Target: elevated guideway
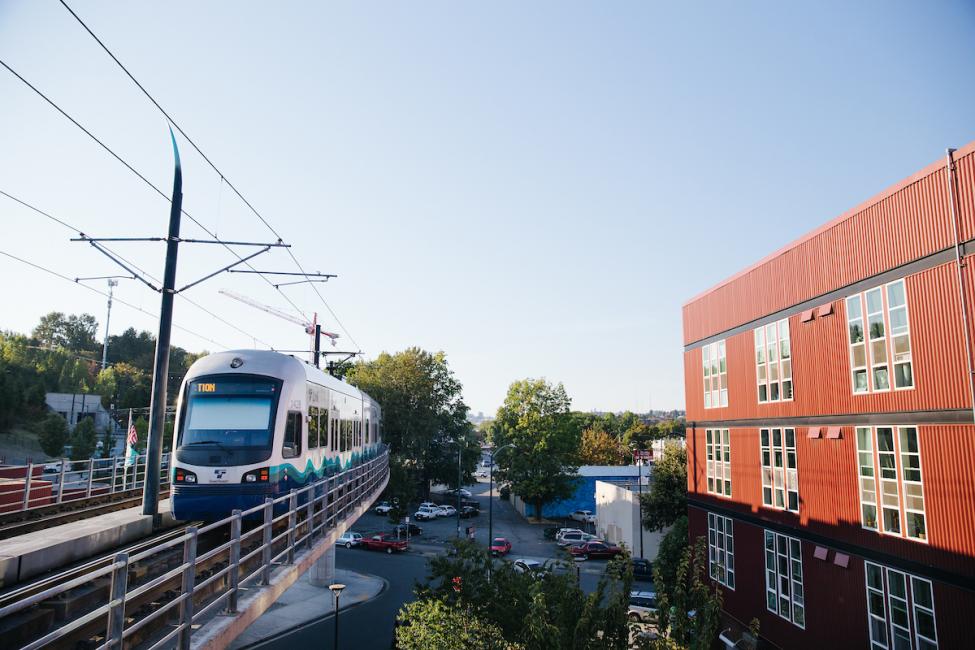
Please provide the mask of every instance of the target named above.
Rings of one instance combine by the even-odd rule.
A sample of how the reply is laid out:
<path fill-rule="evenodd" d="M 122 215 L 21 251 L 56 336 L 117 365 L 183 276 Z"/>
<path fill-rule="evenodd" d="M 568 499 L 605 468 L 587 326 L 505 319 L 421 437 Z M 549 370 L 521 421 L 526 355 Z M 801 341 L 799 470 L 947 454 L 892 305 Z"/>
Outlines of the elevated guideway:
<path fill-rule="evenodd" d="M 285 590 L 334 546 L 334 541 L 366 511 L 388 483 L 388 451 L 372 460 L 244 512 L 204 525 L 168 520 L 173 527 L 169 532 L 127 547 L 126 536 L 152 533 L 150 521 L 135 508 L 64 526 L 75 531 L 66 533 L 30 534 L 0 543 L 0 554 L 9 551 L 4 571 L 24 576 L 42 561 L 44 543 L 66 557 L 98 540 L 112 550 L 99 559 L 0 594 L 0 634 L 5 647 L 29 649 L 51 647 L 136 648 L 225 648 L 278 599 Z"/>

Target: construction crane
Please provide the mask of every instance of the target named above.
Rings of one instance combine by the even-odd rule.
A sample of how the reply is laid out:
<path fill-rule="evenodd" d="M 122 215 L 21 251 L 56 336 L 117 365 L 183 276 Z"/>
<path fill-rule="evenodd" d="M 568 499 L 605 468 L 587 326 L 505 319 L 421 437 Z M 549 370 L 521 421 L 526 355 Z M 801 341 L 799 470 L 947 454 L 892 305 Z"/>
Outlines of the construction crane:
<path fill-rule="evenodd" d="M 220 289 L 219 293 L 282 319 L 302 326 L 307 334 L 311 335 L 311 349 L 312 363 L 319 368 L 319 359 L 321 355 L 320 346 L 320 337 L 324 336 L 330 339 L 332 347 L 336 346 L 336 340 L 341 337 L 336 333 L 323 331 L 317 320 L 317 312 L 313 314 L 313 318 L 310 323 L 293 315 L 227 289 Z"/>

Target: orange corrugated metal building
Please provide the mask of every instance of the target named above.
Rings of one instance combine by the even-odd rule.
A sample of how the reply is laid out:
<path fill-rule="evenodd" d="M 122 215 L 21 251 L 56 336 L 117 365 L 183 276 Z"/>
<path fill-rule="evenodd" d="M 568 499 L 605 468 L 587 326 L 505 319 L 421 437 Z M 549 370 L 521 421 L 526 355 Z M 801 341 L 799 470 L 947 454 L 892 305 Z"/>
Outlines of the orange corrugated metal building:
<path fill-rule="evenodd" d="M 710 579 L 722 584 L 724 607 L 731 628 L 723 637 L 733 640 L 752 618 L 759 618 L 762 642 L 780 648 L 971 648 L 968 628 L 975 612 L 975 432 L 972 376 L 975 328 L 975 143 L 971 143 L 686 303 L 683 309 L 690 532 L 708 538 Z"/>

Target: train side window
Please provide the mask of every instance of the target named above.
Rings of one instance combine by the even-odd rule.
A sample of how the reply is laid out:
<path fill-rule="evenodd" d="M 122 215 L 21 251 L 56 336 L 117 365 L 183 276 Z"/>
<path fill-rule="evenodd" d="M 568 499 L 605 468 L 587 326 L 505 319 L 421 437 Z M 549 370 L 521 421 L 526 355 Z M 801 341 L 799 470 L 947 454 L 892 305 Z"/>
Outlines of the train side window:
<path fill-rule="evenodd" d="M 301 412 L 295 411 L 289 411 L 288 413 L 282 448 L 282 458 L 293 458 L 301 455 L 302 445 L 302 416 Z"/>
<path fill-rule="evenodd" d="M 319 425 L 320 409 L 317 407 L 309 407 L 308 432 L 308 448 L 310 449 L 315 448 L 320 446 L 318 439 L 319 433 Z"/>

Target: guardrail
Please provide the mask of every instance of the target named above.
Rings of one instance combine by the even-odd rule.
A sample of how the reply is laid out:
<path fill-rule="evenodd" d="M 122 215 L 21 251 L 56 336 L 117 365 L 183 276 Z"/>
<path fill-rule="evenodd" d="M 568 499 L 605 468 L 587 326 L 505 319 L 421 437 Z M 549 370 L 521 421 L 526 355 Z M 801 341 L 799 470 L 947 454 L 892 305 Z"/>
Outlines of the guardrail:
<path fill-rule="evenodd" d="M 74 461 L 63 459 L 42 464 L 10 465 L 0 467 L 0 478 L 23 479 L 23 488 L 7 483 L 7 487 L 0 489 L 0 513 L 19 512 L 52 505 L 130 490 L 143 488 L 147 468 L 147 455 L 140 455 L 128 464 L 125 456 Z M 169 453 L 162 455 L 160 471 L 160 485 L 166 485 L 169 481 Z"/>
<path fill-rule="evenodd" d="M 127 648 L 142 644 L 153 650 L 172 647 L 188 650 L 194 629 L 218 613 L 236 615 L 240 591 L 270 585 L 275 566 L 294 564 L 296 550 L 303 545 L 311 549 L 316 538 L 340 524 L 365 500 L 374 498 L 388 476 L 388 451 L 355 467 L 244 511 L 235 510 L 230 517 L 201 527 L 190 527 L 180 536 L 134 554 L 118 553 L 110 564 L 69 580 L 0 609 L 0 620 L 95 581 L 110 579 L 110 595 L 108 601 L 22 647 L 31 650 L 67 641 L 103 619 L 105 634 L 99 633 L 100 649 Z M 182 562 L 144 583 L 130 587 L 129 567 L 180 547 Z M 198 540 L 201 535 L 222 535 L 227 541 L 199 553 Z M 287 525 L 275 536 L 274 525 L 286 521 Z M 245 531 L 245 524 L 256 518 L 261 522 Z M 176 595 L 160 605 L 166 593 Z M 146 602 L 153 603 L 147 614 Z"/>

